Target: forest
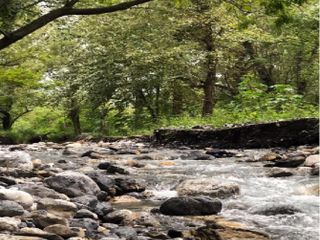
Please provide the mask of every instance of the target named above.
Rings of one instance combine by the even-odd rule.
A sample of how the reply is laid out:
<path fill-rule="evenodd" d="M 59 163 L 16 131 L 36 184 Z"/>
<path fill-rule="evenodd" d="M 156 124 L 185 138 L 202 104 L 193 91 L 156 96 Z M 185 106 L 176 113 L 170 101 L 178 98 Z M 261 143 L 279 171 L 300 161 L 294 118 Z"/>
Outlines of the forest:
<path fill-rule="evenodd" d="M 149 134 L 155 129 L 162 127 L 191 127 L 199 125 L 218 127 L 235 124 L 263 122 L 318 116 L 318 91 L 319 51 L 318 1 L 311 0 L 143 0 L 119 1 L 115 0 L 0 0 L 0 135 L 9 136 L 20 142 L 40 138 L 44 140 L 64 140 L 82 134 L 97 136 L 121 136 Z"/>

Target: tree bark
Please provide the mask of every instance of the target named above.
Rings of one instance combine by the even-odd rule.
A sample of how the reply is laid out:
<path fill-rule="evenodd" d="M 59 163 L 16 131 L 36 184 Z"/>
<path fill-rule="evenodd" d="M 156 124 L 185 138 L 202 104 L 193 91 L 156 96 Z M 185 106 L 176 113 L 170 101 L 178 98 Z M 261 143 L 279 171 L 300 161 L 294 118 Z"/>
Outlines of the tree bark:
<path fill-rule="evenodd" d="M 215 87 L 214 85 L 216 81 L 216 60 L 214 56 L 214 45 L 212 37 L 212 33 L 211 26 L 208 26 L 207 33 L 207 34 L 204 40 L 207 54 L 207 64 L 206 62 L 207 73 L 206 78 L 203 84 L 203 87 L 204 95 L 202 113 L 202 117 L 206 117 L 207 116 L 212 115 L 213 111 L 214 103 L 214 95 Z"/>
<path fill-rule="evenodd" d="M 20 28 L 10 33 L 6 33 L 3 38 L 0 39 L 0 50 L 4 49 L 14 43 L 30 34 L 46 25 L 51 22 L 59 18 L 64 16 L 79 15 L 95 15 L 115 12 L 125 10 L 137 5 L 142 4 L 153 0 L 132 0 L 130 1 L 121 3 L 106 7 L 92 8 L 78 9 L 72 7 L 77 1 L 70 1 L 70 3 L 61 8 L 53 10 L 50 12 L 40 17 Z"/>
<path fill-rule="evenodd" d="M 74 132 L 75 135 L 77 136 L 81 134 L 80 114 L 80 108 L 73 100 L 71 109 L 69 110 L 69 114 L 68 114 L 73 126 Z"/>
<path fill-rule="evenodd" d="M 6 131 L 10 130 L 12 125 L 11 122 L 13 121 L 11 120 L 12 118 L 10 113 L 6 111 L 0 111 L 0 114 L 2 114 L 1 118 L 3 130 Z"/>

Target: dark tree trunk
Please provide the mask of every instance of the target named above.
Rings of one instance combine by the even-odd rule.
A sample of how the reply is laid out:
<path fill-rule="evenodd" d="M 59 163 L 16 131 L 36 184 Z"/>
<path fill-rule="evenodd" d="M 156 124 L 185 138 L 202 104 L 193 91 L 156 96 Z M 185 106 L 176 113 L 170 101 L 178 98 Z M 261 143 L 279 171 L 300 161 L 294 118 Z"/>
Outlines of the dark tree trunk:
<path fill-rule="evenodd" d="M 77 136 L 81 134 L 80 114 L 80 108 L 73 100 L 71 109 L 69 111 L 69 117 L 72 123 L 74 130 L 74 134 Z"/>
<path fill-rule="evenodd" d="M 253 65 L 254 69 L 258 75 L 263 84 L 266 84 L 264 85 L 268 86 L 268 90 L 271 90 L 271 86 L 275 84 L 272 74 L 272 70 L 273 68 L 272 66 L 268 67 L 264 65 L 264 64 L 257 60 L 258 57 L 253 45 L 252 42 L 246 41 L 247 42 L 243 42 L 243 46 L 247 54 L 253 62 Z"/>
<path fill-rule="evenodd" d="M 203 100 L 202 117 L 212 115 L 213 111 L 214 103 L 214 95 L 215 87 L 214 85 L 216 81 L 216 60 L 214 54 L 214 46 L 212 36 L 212 31 L 210 25 L 208 29 L 207 35 L 204 40 L 207 53 L 207 75 L 205 80 L 203 84 L 204 98 Z"/>
<path fill-rule="evenodd" d="M 7 131 L 11 129 L 12 123 L 12 118 L 10 113 L 5 111 L 0 111 L 1 116 L 2 114 L 1 118 L 3 130 Z"/>
<path fill-rule="evenodd" d="M 213 113 L 214 101 L 214 85 L 216 76 L 215 75 L 215 71 L 208 69 L 207 77 L 203 85 L 204 95 L 203 104 L 202 115 L 203 117 L 211 115 Z"/>

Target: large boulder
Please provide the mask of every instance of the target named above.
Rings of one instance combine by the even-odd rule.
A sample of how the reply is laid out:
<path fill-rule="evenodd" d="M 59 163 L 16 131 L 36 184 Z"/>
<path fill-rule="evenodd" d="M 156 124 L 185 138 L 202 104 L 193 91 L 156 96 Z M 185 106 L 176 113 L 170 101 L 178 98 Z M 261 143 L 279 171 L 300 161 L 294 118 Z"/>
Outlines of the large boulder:
<path fill-rule="evenodd" d="M 0 167 L 13 168 L 17 168 L 27 170 L 32 170 L 33 168 L 33 164 L 31 160 L 31 156 L 27 153 L 22 151 L 16 151 L 12 152 L 4 151 L 0 151 Z"/>
<path fill-rule="evenodd" d="M 25 208 L 30 208 L 33 204 L 33 198 L 30 194 L 23 191 L 16 190 L 12 189 L 0 189 L 0 200 L 9 200 L 17 202 L 19 204 Z"/>
<path fill-rule="evenodd" d="M 222 202 L 217 199 L 213 199 L 209 197 L 202 196 L 200 197 L 177 197 L 171 198 L 162 203 L 160 207 L 160 211 L 162 214 L 169 215 L 180 216 L 191 215 L 195 216 L 206 215 L 216 214 L 221 211 L 222 207 Z"/>
<path fill-rule="evenodd" d="M 219 182 L 214 179 L 210 178 L 206 178 L 208 179 L 192 179 L 186 180 L 182 182 L 178 185 L 176 189 L 180 197 L 181 196 L 196 196 L 203 195 L 213 197 L 222 198 L 226 198 L 232 196 L 236 194 L 239 194 L 240 190 L 239 186 L 237 184 L 233 183 L 223 183 Z"/>
<path fill-rule="evenodd" d="M 45 183 L 51 188 L 57 191 L 58 192 L 63 193 L 70 197 L 76 197 L 86 195 L 94 195 L 99 194 L 100 190 L 98 186 L 92 179 L 85 175 L 81 173 L 69 171 L 66 171 L 45 179 Z"/>

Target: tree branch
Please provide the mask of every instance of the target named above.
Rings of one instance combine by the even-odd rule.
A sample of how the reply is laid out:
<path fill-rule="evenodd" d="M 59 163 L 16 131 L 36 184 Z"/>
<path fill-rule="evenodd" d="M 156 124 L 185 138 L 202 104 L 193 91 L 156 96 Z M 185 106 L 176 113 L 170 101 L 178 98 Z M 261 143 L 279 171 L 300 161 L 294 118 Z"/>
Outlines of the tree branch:
<path fill-rule="evenodd" d="M 77 15 L 93 15 L 109 13 L 125 10 L 135 6 L 141 4 L 152 1 L 153 0 L 130 0 L 130 1 L 117 4 L 106 7 L 91 8 L 81 9 L 77 9 L 67 6 L 60 8 L 54 10 L 40 17 L 28 24 L 6 35 L 0 39 L 0 50 L 1 50 L 7 47 L 21 39 L 37 30 L 51 22 L 59 18 L 64 16 Z M 69 3 L 72 4 L 76 4 L 77 0 L 70 0 Z"/>
<path fill-rule="evenodd" d="M 25 111 L 21 113 L 17 116 L 11 121 L 10 126 L 11 126 L 20 118 L 24 115 L 32 111 L 33 110 L 26 109 Z"/>

